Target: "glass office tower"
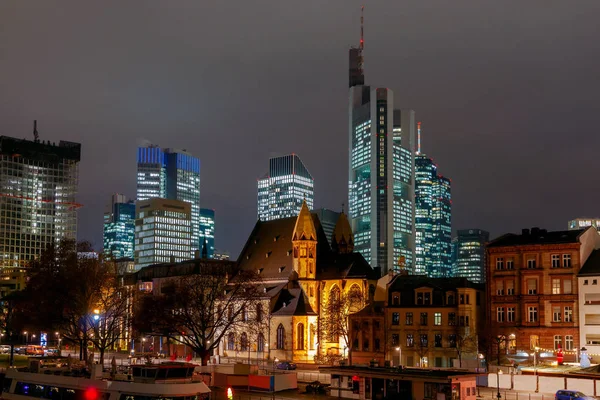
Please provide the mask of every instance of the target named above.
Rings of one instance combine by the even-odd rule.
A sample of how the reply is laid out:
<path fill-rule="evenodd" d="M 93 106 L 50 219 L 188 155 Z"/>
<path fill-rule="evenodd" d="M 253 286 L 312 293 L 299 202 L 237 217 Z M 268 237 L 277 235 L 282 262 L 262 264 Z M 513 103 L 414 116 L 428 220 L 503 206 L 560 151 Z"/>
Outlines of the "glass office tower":
<path fill-rule="evenodd" d="M 200 160 L 184 150 L 170 149 L 164 149 L 154 146 L 138 148 L 137 167 L 137 201 L 153 198 L 162 198 L 185 201 L 191 204 L 192 226 L 192 251 L 200 250 L 202 245 L 199 238 L 200 224 Z"/>
<path fill-rule="evenodd" d="M 414 110 L 394 110 L 394 96 L 390 89 L 361 86 L 351 86 L 349 100 L 349 213 L 354 234 L 355 250 L 361 252 L 367 261 L 374 267 L 381 267 L 382 273 L 392 270 L 406 269 L 410 272 L 414 271 L 414 147 L 416 127 Z"/>
<path fill-rule="evenodd" d="M 4 136 L 0 136 L 0 267 L 24 267 L 45 250 L 48 245 L 56 244 L 63 239 L 77 239 L 77 210 L 80 205 L 75 202 L 78 186 L 78 168 L 81 152 L 81 144 L 61 140 L 58 144 L 40 141 L 34 127 L 34 141 Z"/>
<path fill-rule="evenodd" d="M 457 230 L 457 236 L 452 240 L 453 256 L 453 275 L 457 277 L 464 277 L 475 283 L 485 283 L 486 253 L 485 248 L 486 244 L 489 240 L 489 233 L 483 230 L 477 229 Z"/>
<path fill-rule="evenodd" d="M 206 258 L 214 258 L 214 254 L 215 250 L 214 246 L 215 234 L 215 214 L 214 210 L 210 209 L 202 208 L 200 211 L 200 232 L 199 237 L 202 244 L 201 249 L 201 255 L 202 257 L 206 256 Z"/>
<path fill-rule="evenodd" d="M 258 218 L 263 221 L 267 221 L 282 218 L 292 217 L 298 215 L 303 201 L 306 200 L 308 208 L 312 210 L 314 205 L 314 182 L 312 176 L 308 170 L 296 154 L 286 155 L 286 156 L 271 158 L 269 162 L 269 170 L 268 174 L 258 181 Z"/>
<path fill-rule="evenodd" d="M 452 239 L 451 216 L 451 183 L 450 179 L 438 174 L 433 185 L 433 196 L 434 198 L 432 211 L 433 255 L 433 266 L 431 270 L 427 271 L 427 275 L 433 277 L 448 277 L 452 276 L 452 261 L 451 257 L 452 251 L 451 245 Z"/>
<path fill-rule="evenodd" d="M 134 257 L 135 219 L 135 204 L 125 196 L 120 194 L 114 194 L 104 214 L 104 233 L 103 238 L 105 254 L 115 259 L 130 258 Z"/>

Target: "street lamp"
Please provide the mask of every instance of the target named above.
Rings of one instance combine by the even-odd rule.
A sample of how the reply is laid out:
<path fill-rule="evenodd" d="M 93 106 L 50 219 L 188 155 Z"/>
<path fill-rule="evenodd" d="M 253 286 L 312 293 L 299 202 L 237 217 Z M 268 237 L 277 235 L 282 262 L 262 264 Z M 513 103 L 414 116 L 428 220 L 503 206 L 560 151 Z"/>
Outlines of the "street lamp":
<path fill-rule="evenodd" d="M 23 333 L 25 336 L 25 343 L 28 344 L 28 333 L 29 332 L 25 331 Z"/>
<path fill-rule="evenodd" d="M 539 391 L 539 376 L 537 372 L 537 353 L 539 349 L 540 348 L 536 346 L 534 349 L 534 372 L 536 379 L 536 386 L 535 393 L 538 393 Z"/>
<path fill-rule="evenodd" d="M 500 399 L 501 399 L 500 388 L 500 375 L 504 374 L 503 373 L 503 371 L 498 366 L 497 373 L 497 398 Z"/>
<path fill-rule="evenodd" d="M 398 351 L 398 356 L 399 360 L 398 363 L 398 367 L 402 366 L 401 365 L 401 349 L 400 347 L 396 347 L 396 351 Z"/>

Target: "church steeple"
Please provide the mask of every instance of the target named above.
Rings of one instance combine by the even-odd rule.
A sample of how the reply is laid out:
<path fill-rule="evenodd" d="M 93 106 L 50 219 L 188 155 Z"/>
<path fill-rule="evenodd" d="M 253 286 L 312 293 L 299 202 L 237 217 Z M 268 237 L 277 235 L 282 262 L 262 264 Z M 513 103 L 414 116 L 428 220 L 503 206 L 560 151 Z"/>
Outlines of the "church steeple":
<path fill-rule="evenodd" d="M 354 249 L 354 242 L 353 233 L 349 222 L 346 214 L 342 211 L 339 216 L 332 236 L 332 247 L 335 252 L 342 254 L 352 253 Z"/>
<path fill-rule="evenodd" d="M 306 200 L 304 200 L 299 214 L 296 222 L 292 238 L 292 240 L 316 240 L 316 231 L 312 217 L 307 205 Z"/>
<path fill-rule="evenodd" d="M 315 279 L 316 275 L 316 254 L 317 238 L 316 229 L 311 215 L 305 200 L 298 215 L 292 237 L 293 251 L 293 263 L 294 269 L 298 274 L 298 279 Z"/>

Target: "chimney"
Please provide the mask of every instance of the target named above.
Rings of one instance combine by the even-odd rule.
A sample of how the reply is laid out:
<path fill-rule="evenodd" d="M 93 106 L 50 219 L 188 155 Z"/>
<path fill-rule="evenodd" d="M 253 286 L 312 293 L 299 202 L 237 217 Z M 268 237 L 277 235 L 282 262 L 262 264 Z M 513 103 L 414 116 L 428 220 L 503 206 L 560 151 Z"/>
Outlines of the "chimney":
<path fill-rule="evenodd" d="M 528 236 L 529 234 L 529 229 L 525 228 L 523 229 L 522 230 L 522 235 L 524 236 Z"/>
<path fill-rule="evenodd" d="M 538 227 L 533 227 L 532 226 L 531 231 L 532 236 L 539 236 L 540 232 L 540 228 Z"/>

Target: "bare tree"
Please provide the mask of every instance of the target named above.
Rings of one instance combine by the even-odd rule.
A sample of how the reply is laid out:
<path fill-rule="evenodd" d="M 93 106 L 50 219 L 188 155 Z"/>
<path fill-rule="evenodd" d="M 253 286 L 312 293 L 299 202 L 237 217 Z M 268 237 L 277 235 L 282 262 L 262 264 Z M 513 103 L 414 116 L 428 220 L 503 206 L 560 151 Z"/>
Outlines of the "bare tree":
<path fill-rule="evenodd" d="M 416 352 L 419 357 L 419 366 L 423 367 L 422 363 L 424 358 L 428 355 L 431 349 L 431 341 L 428 334 L 428 330 L 418 330 L 417 333 L 417 337 L 414 338 L 414 347 Z"/>
<path fill-rule="evenodd" d="M 133 324 L 137 331 L 153 335 L 168 336 L 171 340 L 189 347 L 202 359 L 202 364 L 207 365 L 210 356 L 228 332 L 237 328 L 247 327 L 248 322 L 244 317 L 244 313 L 256 306 L 261 296 L 258 289 L 260 282 L 259 278 L 255 273 L 248 271 L 239 271 L 232 277 L 220 266 L 208 267 L 196 274 L 174 278 L 162 287 L 162 293 L 142 296 L 135 306 Z"/>
<path fill-rule="evenodd" d="M 459 363 L 459 367 L 462 367 L 462 359 L 465 354 L 477 353 L 477 336 L 469 334 L 462 326 L 455 335 L 455 339 L 454 348 L 456 352 Z"/>

